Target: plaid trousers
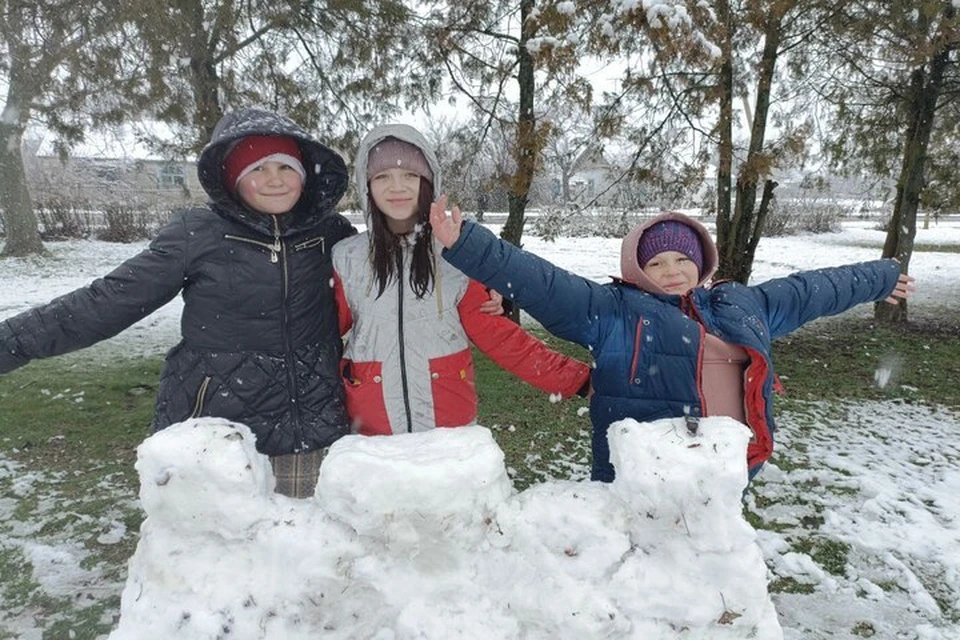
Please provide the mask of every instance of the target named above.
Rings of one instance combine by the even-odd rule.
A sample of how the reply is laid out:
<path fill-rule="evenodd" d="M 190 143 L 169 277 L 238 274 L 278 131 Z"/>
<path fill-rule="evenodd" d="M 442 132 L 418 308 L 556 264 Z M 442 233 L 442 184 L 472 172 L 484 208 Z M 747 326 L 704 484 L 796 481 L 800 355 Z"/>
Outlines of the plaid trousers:
<path fill-rule="evenodd" d="M 319 471 L 323 459 L 329 448 L 324 448 L 312 451 L 270 457 L 271 466 L 276 480 L 275 492 L 294 498 L 308 498 L 313 497 L 318 479 Z"/>

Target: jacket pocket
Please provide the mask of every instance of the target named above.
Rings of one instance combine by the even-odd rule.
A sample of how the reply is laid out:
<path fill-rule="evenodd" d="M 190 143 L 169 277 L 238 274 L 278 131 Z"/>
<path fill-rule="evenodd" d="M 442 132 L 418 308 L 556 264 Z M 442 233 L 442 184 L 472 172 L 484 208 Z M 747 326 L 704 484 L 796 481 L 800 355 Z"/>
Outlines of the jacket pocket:
<path fill-rule="evenodd" d="M 341 363 L 341 375 L 345 391 L 346 403 L 348 415 L 355 430 L 362 435 L 390 435 L 392 431 L 385 405 L 382 384 L 382 362 L 359 362 L 343 359 Z"/>
<path fill-rule="evenodd" d="M 313 248 L 318 246 L 321 248 L 321 252 L 325 252 L 325 236 L 318 236 L 296 243 L 293 247 L 295 251 L 300 251 Z"/>
<path fill-rule="evenodd" d="M 477 413 L 477 398 L 475 382 L 475 373 L 471 353 L 469 348 L 460 352 L 430 360 L 431 389 L 434 403 L 434 419 L 437 427 L 456 427 L 470 424 L 475 421 Z"/>
<path fill-rule="evenodd" d="M 192 411 L 189 418 L 196 418 L 202 416 L 207 394 L 212 377 L 208 375 L 203 378 L 196 394 Z"/>

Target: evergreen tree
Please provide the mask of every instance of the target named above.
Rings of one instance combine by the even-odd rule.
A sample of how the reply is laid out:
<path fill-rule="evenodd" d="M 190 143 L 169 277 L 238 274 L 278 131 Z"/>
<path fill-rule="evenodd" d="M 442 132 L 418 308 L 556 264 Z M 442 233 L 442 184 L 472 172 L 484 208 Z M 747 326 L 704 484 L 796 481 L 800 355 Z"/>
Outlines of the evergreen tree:
<path fill-rule="evenodd" d="M 398 112 L 401 106 L 432 98 L 435 71 L 421 72 L 408 48 L 412 11 L 400 0 L 330 0 L 326 2 L 309 0 L 177 0 L 168 4 L 149 1 L 142 2 L 139 24 L 151 65 L 150 86 L 152 113 L 179 133 L 174 140 L 154 141 L 170 155 L 196 155 L 210 138 L 215 124 L 226 110 L 256 105 L 284 113 L 331 144 L 348 149 L 373 121 Z M 429 90 L 413 92 L 412 87 Z"/>
<path fill-rule="evenodd" d="M 859 0 L 843 4 L 842 19 L 836 21 L 823 46 L 831 52 L 836 65 L 825 84 L 824 96 L 836 107 L 829 148 L 835 164 L 847 170 L 865 169 L 878 176 L 895 178 L 896 184 L 892 216 L 888 224 L 883 256 L 897 258 L 906 274 L 912 254 L 918 214 L 927 180 L 931 147 L 945 157 L 932 164 L 934 175 L 941 182 L 956 183 L 958 167 L 942 161 L 950 158 L 960 121 L 957 102 L 960 74 L 957 49 L 960 45 L 956 5 L 950 0 Z M 875 314 L 878 320 L 901 322 L 907 319 L 906 299 L 896 305 L 876 304 Z"/>
<path fill-rule="evenodd" d="M 632 7 L 628 10 L 603 12 L 592 41 L 595 52 L 619 55 L 626 61 L 621 94 L 614 97 L 618 105 L 604 130 L 611 136 L 625 130 L 636 145 L 635 156 L 640 165 L 655 168 L 661 176 L 674 175 L 692 183 L 698 176 L 693 165 L 715 162 L 717 236 L 720 259 L 719 277 L 747 282 L 776 186 L 773 173 L 801 159 L 810 130 L 808 116 L 799 112 L 797 96 L 807 77 L 806 60 L 812 52 L 813 34 L 832 18 L 833 4 L 816 0 L 725 0 L 675 2 Z M 771 136 L 771 123 L 776 124 L 776 134 Z M 736 116 L 742 103 L 742 119 Z"/>

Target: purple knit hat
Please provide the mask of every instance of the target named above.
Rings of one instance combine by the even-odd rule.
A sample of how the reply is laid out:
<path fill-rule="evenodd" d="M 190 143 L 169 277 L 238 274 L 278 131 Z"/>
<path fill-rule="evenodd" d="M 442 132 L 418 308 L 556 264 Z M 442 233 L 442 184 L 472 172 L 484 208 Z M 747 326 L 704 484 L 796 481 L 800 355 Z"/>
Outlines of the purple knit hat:
<path fill-rule="evenodd" d="M 387 137 L 382 140 L 371 149 L 368 156 L 366 172 L 368 181 L 380 172 L 394 168 L 401 168 L 414 172 L 433 183 L 433 173 L 426 158 L 423 153 L 417 146 L 393 137 Z"/>
<path fill-rule="evenodd" d="M 666 220 L 655 224 L 643 231 L 638 244 L 637 255 L 639 264 L 642 270 L 650 260 L 660 253 L 667 251 L 676 251 L 682 253 L 691 259 L 697 265 L 699 273 L 703 273 L 703 253 L 700 239 L 696 231 L 682 222 L 675 220 Z"/>

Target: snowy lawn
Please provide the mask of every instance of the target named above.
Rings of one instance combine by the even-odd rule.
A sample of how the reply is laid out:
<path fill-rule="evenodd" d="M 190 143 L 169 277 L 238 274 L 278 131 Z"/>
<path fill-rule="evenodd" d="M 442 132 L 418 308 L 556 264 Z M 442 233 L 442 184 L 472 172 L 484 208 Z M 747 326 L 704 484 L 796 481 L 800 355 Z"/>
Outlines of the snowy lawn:
<path fill-rule="evenodd" d="M 794 398 L 780 404 L 778 443 L 774 458 L 751 487 L 747 517 L 758 529 L 758 541 L 767 565 L 771 596 L 786 638 L 960 638 L 960 419 L 960 406 L 911 400 L 911 389 L 901 389 L 898 398 L 834 403 Z M 124 563 L 137 538 L 138 505 L 134 491 L 108 461 L 90 461 L 97 477 L 81 495 L 70 489 L 81 480 L 51 467 L 26 466 L 9 442 L 0 444 L 0 638 L 95 638 L 90 629 L 114 627 L 125 577 Z M 45 301 L 102 274 L 142 247 L 94 242 L 50 243 L 53 259 L 0 260 L 0 319 Z M 872 223 L 852 222 L 839 234 L 764 239 L 758 251 L 753 277 L 758 281 L 800 270 L 876 258 L 884 235 Z M 960 303 L 960 221 L 952 220 L 918 233 L 917 245 L 945 250 L 917 252 L 910 265 L 920 288 L 910 305 L 912 318 L 957 322 Z M 95 373 L 98 361 L 159 355 L 177 341 L 180 304 L 177 300 L 124 333 L 70 361 Z M 618 240 L 562 238 L 552 244 L 527 236 L 525 247 L 575 272 L 601 281 L 618 270 Z M 567 456 L 539 473 L 547 481 L 586 476 L 585 441 L 562 447 Z M 894 366 L 877 367 L 876 384 L 897 384 Z M 51 389 L 69 402 L 84 402 L 63 389 Z M 12 433 L 17 426 L 5 424 L 0 405 L 0 433 Z M 872 309 L 865 304 L 850 315 L 868 317 Z M 509 424 L 493 429 L 498 438 L 509 433 Z M 24 388 L 17 393 L 43 393 L 40 389 Z M 960 340 L 955 332 L 937 340 Z M 789 371 L 789 363 L 779 362 L 778 371 Z"/>

